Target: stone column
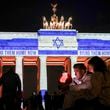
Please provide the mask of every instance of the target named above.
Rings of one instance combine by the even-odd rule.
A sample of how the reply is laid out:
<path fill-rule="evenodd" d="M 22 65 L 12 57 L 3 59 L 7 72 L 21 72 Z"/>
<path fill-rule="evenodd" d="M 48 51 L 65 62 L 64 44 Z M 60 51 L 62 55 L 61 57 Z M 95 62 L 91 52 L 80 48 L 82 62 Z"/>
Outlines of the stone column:
<path fill-rule="evenodd" d="M 43 99 L 44 97 L 45 92 L 47 89 L 47 69 L 46 60 L 46 56 L 39 56 L 40 60 L 40 88 L 42 96 Z M 44 109 L 45 109 L 44 102 L 44 100 L 42 100 L 42 104 Z"/>
<path fill-rule="evenodd" d="M 75 75 L 73 67 L 74 64 L 77 63 L 77 56 L 72 56 L 70 57 L 71 61 L 71 76 L 74 77 Z"/>
<path fill-rule="evenodd" d="M 47 69 L 46 66 L 47 68 L 46 61 L 46 56 L 41 56 L 39 57 L 40 59 L 40 90 L 47 90 Z"/>
<path fill-rule="evenodd" d="M 17 56 L 16 59 L 16 74 L 17 72 L 19 76 L 21 81 L 21 89 L 23 92 L 23 68 L 21 67 L 23 67 L 22 63 L 23 65 L 22 60 L 22 56 Z"/>

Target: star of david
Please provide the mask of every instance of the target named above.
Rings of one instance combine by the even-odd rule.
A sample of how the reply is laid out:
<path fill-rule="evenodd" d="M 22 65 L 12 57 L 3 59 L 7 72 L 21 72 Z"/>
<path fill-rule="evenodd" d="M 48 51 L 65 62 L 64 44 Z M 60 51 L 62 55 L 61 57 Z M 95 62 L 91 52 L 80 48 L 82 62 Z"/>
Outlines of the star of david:
<path fill-rule="evenodd" d="M 59 47 L 64 46 L 63 41 L 61 38 L 60 40 L 58 36 L 56 39 L 53 39 L 53 46 L 56 46 L 54 47 L 61 48 Z"/>

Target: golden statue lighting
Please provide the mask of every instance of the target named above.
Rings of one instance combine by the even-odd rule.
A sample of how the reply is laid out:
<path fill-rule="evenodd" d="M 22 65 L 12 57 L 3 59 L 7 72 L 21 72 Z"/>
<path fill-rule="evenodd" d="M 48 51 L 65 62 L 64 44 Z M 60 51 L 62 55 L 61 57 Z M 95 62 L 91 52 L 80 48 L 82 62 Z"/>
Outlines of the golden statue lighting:
<path fill-rule="evenodd" d="M 52 8 L 53 14 L 50 19 L 50 21 L 47 21 L 46 17 L 44 15 L 43 18 L 43 29 L 72 29 L 73 25 L 72 24 L 72 17 L 69 17 L 67 21 L 65 21 L 64 16 L 61 16 L 59 21 L 59 19 L 57 15 L 56 16 L 57 4 L 51 4 Z"/>

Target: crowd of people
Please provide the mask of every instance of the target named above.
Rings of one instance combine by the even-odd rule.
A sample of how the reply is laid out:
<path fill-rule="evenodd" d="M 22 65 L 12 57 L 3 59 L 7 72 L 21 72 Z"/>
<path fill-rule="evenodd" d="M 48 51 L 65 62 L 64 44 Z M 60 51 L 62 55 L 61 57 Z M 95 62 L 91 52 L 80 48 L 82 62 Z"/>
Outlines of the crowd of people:
<path fill-rule="evenodd" d="M 71 75 L 65 72 L 62 73 L 64 74 L 59 80 L 58 85 L 59 91 L 57 91 L 50 95 L 47 90 L 47 92 L 45 92 L 43 103 L 44 101 L 44 106 L 43 108 L 42 101 L 42 96 L 40 91 L 37 95 L 34 91 L 31 97 L 27 100 L 23 101 L 23 109 L 26 110 L 100 110 L 110 110 L 110 72 L 109 72 L 106 64 L 100 57 L 96 56 L 93 56 L 88 62 L 87 66 L 86 66 L 82 63 L 77 63 L 73 65 L 73 68 L 75 73 L 75 77 L 73 78 L 72 79 Z M 3 86 L 2 96 L 0 99 L 0 110 L 21 110 L 22 95 L 21 90 L 21 82 L 19 77 L 15 72 L 14 74 L 14 70 L 10 69 L 4 74 L 3 74 L 1 78 L 0 79 L 0 85 Z"/>
<path fill-rule="evenodd" d="M 86 68 L 84 65 L 85 64 L 75 64 L 74 67 L 76 77 L 78 81 L 77 82 L 79 83 L 76 83 L 76 80 L 73 80 L 71 84 L 69 85 L 69 89 L 67 91 L 65 95 L 63 107 L 64 110 L 83 110 L 87 109 L 98 110 L 98 109 L 103 110 L 109 110 L 110 108 L 110 72 L 108 71 L 106 63 L 99 57 L 95 56 L 96 57 L 92 57 L 88 62 L 87 69 Z"/>

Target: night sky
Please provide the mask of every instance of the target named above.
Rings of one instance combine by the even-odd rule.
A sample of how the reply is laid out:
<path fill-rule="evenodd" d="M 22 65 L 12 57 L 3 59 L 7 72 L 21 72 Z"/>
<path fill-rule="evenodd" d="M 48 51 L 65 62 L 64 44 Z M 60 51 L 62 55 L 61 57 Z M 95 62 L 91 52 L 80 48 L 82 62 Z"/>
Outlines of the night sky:
<path fill-rule="evenodd" d="M 51 4 L 51 0 L 1 0 L 0 7 L 0 30 L 1 32 L 5 31 L 12 32 L 37 32 L 38 29 L 42 28 L 42 16 L 46 16 L 49 21 L 52 14 L 51 7 L 50 2 Z M 110 0 L 57 0 L 58 6 L 57 14 L 59 17 L 64 14 L 66 21 L 68 17 L 71 16 L 73 17 L 73 28 L 78 30 L 80 32 L 102 32 L 100 33 L 108 32 L 106 33 L 110 32 Z"/>

